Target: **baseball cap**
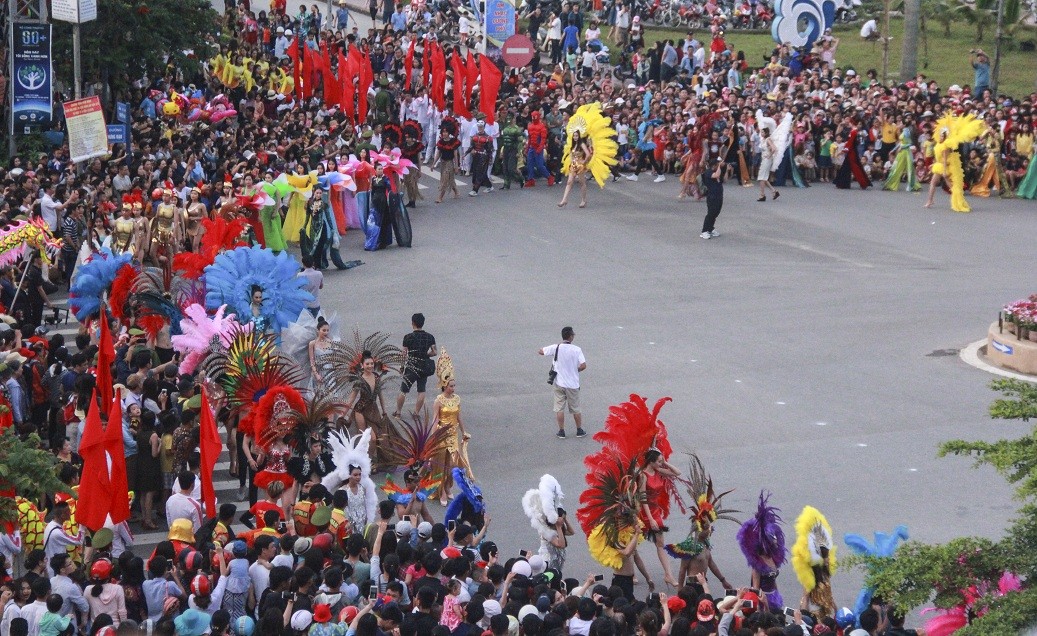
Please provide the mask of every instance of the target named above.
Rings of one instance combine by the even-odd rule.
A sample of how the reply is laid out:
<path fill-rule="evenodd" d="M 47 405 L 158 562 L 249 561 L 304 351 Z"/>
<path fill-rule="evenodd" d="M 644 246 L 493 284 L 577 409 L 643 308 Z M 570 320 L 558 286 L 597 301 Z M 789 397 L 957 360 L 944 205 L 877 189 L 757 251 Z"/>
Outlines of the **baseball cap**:
<path fill-rule="evenodd" d="M 713 620 L 715 616 L 715 609 L 711 600 L 704 599 L 698 603 L 696 615 L 699 621 L 705 622 Z"/>
<path fill-rule="evenodd" d="M 430 538 L 432 531 L 432 524 L 426 521 L 422 521 L 418 526 L 418 534 L 420 538 L 425 539 Z"/>

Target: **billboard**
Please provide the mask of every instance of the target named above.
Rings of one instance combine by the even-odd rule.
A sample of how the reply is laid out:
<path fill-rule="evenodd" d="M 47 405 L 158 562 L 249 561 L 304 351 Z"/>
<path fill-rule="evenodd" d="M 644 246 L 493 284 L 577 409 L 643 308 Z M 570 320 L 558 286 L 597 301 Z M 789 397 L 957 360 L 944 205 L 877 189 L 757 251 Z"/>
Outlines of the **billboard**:
<path fill-rule="evenodd" d="M 12 110 L 15 132 L 25 134 L 35 129 L 48 127 L 52 120 L 53 103 L 51 41 L 51 25 L 43 24 L 15 23 L 12 57 Z"/>
<path fill-rule="evenodd" d="M 505 40 L 516 33 L 516 8 L 513 0 L 486 0 L 484 18 L 485 49 L 482 53 L 498 61 L 501 57 L 501 49 Z"/>

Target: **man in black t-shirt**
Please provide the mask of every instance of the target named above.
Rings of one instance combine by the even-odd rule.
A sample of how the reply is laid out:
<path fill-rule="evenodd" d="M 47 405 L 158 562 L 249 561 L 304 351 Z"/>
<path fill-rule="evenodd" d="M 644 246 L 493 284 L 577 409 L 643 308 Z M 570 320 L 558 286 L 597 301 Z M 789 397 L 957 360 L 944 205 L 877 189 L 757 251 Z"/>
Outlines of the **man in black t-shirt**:
<path fill-rule="evenodd" d="M 413 332 L 403 337 L 403 350 L 407 356 L 407 365 L 404 371 L 400 394 L 397 399 L 397 405 L 394 415 L 399 416 L 411 387 L 416 384 L 417 388 L 417 394 L 415 408 L 415 413 L 421 413 L 424 405 L 427 379 L 435 373 L 435 363 L 433 359 L 437 354 L 435 337 L 423 330 L 425 319 L 422 313 L 415 313 L 411 320 Z"/>

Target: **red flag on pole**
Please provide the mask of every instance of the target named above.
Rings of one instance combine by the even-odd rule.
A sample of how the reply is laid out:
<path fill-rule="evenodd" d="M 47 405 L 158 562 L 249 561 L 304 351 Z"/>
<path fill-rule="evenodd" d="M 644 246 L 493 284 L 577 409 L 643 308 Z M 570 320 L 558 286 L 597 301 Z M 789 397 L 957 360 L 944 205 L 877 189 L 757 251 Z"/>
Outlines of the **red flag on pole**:
<path fill-rule="evenodd" d="M 431 59 L 432 69 L 431 85 L 432 98 L 439 110 L 444 110 L 446 107 L 445 92 L 446 72 L 446 61 L 444 52 L 440 46 L 436 45 Z"/>
<path fill-rule="evenodd" d="M 96 402 L 97 394 L 96 389 L 90 400 L 78 451 L 83 461 L 76 511 L 77 522 L 95 532 L 103 526 L 110 507 L 112 490 L 109 478 L 109 469 L 104 444 L 104 431 Z"/>
<path fill-rule="evenodd" d="M 482 55 L 480 59 L 480 72 L 481 76 L 480 93 L 480 108 L 486 115 L 488 124 L 493 124 L 495 120 L 497 98 L 503 77 L 503 73 L 489 57 Z"/>
<path fill-rule="evenodd" d="M 479 68 L 470 48 L 467 54 L 466 69 L 466 81 L 464 93 L 464 98 L 466 106 L 470 109 L 472 93 L 477 81 L 479 73 Z"/>
<path fill-rule="evenodd" d="M 432 70 L 432 54 L 436 46 L 434 41 L 426 37 L 423 45 L 422 62 L 422 84 L 427 90 L 430 86 L 430 81 Z"/>
<path fill-rule="evenodd" d="M 303 90 L 301 80 L 301 64 L 303 60 L 300 59 L 299 45 L 298 36 L 289 43 L 285 52 L 293 63 L 293 68 L 292 72 L 296 98 L 302 98 L 303 94 Z"/>
<path fill-rule="evenodd" d="M 455 50 L 452 55 L 451 59 L 451 63 L 453 74 L 453 84 L 452 88 L 453 102 L 453 109 L 456 115 L 470 119 L 471 115 L 464 97 L 465 91 L 464 87 L 466 75 L 463 61 Z"/>
<path fill-rule="evenodd" d="M 359 55 L 359 74 L 358 97 L 358 124 L 362 125 L 367 121 L 368 105 L 368 91 L 373 81 L 373 73 L 370 58 L 366 53 L 361 52 Z"/>
<path fill-rule="evenodd" d="M 213 481 L 213 471 L 222 448 L 222 442 L 220 438 L 205 387 L 203 385 L 201 394 L 200 439 L 199 445 L 201 458 L 201 492 L 206 514 L 210 518 L 216 516 L 215 491 Z"/>
<path fill-rule="evenodd" d="M 335 77 L 331 71 L 331 54 L 327 40 L 321 43 L 321 68 L 323 91 L 324 104 L 329 107 L 338 103 L 338 85 Z"/>
<path fill-rule="evenodd" d="M 353 82 L 354 74 L 351 70 L 351 65 L 342 51 L 338 51 L 338 78 L 339 90 L 338 97 L 341 110 L 345 113 L 350 124 L 355 123 L 355 117 L 354 98 L 355 94 Z"/>
<path fill-rule="evenodd" d="M 113 381 L 111 371 L 111 367 L 115 359 L 115 354 L 113 342 L 108 323 L 105 305 L 101 305 L 100 320 L 101 324 L 97 365 L 96 372 L 97 387 L 100 395 L 102 408 L 107 409 L 113 398 Z"/>
<path fill-rule="evenodd" d="M 130 513 L 128 491 L 129 493 L 123 434 L 121 400 L 116 397 L 111 404 L 104 436 L 104 449 L 109 456 L 110 468 L 110 494 L 111 499 L 109 513 L 113 523 L 117 524 L 129 519 Z"/>
<path fill-rule="evenodd" d="M 410 43 L 408 51 L 406 55 L 404 64 L 406 76 L 404 89 L 409 91 L 411 86 L 413 67 L 413 61 L 416 44 L 416 39 L 413 39 Z"/>

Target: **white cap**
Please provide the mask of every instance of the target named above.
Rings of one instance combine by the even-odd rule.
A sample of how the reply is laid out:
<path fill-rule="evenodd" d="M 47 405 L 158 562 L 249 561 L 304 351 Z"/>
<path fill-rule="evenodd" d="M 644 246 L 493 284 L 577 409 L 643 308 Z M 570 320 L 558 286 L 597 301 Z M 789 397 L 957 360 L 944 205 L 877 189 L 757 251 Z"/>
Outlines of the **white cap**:
<path fill-rule="evenodd" d="M 289 29 L 285 31 L 285 35 L 287 36 L 291 36 L 293 35 L 293 31 L 290 29 Z"/>
<path fill-rule="evenodd" d="M 537 575 L 543 573 L 548 566 L 541 555 L 537 554 L 529 557 L 528 561 L 532 575 Z"/>
<path fill-rule="evenodd" d="M 306 610 L 298 610 L 291 615 L 290 625 L 293 630 L 299 631 L 303 631 L 307 630 L 313 621 L 312 613 Z"/>
<path fill-rule="evenodd" d="M 517 560 L 512 567 L 512 573 L 519 574 L 528 577 L 532 576 L 532 570 L 529 562 L 524 560 Z"/>
<path fill-rule="evenodd" d="M 409 537 L 413 528 L 411 522 L 407 520 L 402 520 L 397 522 L 395 526 L 395 532 L 398 537 Z"/>

